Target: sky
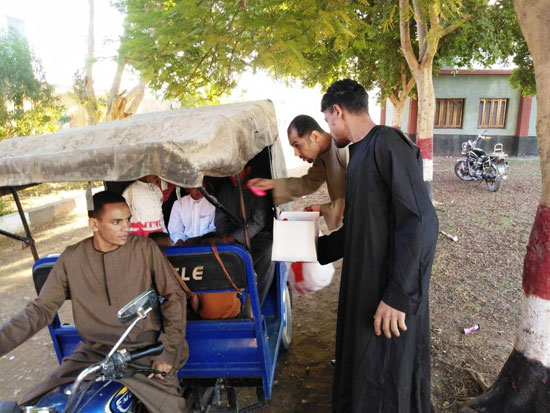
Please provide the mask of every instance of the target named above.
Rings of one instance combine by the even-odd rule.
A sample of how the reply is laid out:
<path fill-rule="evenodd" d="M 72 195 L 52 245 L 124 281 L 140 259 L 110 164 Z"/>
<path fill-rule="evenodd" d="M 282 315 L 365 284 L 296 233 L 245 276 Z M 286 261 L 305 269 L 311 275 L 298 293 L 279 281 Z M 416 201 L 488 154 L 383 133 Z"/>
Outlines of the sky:
<path fill-rule="evenodd" d="M 56 85 L 59 90 L 69 90 L 73 82 L 74 73 L 84 67 L 87 52 L 88 22 L 88 0 L 0 0 L 0 14 L 24 21 L 26 36 L 34 53 L 40 60 L 48 82 Z M 286 139 L 286 128 L 295 115 L 306 114 L 315 118 L 324 129 L 329 131 L 320 111 L 320 102 L 323 92 L 319 87 L 311 89 L 302 87 L 299 82 L 287 82 L 274 80 L 269 74 L 260 71 L 256 73 L 248 72 L 242 74 L 236 89 L 224 101 L 240 101 L 266 99 L 271 99 L 274 103 L 278 120 L 279 132 L 282 139 L 287 168 L 291 168 L 305 164 L 294 155 Z M 113 59 L 116 55 L 119 37 L 122 33 L 123 16 L 111 5 L 109 0 L 95 0 L 95 54 L 97 61 L 93 69 L 95 91 L 109 91 L 116 69 Z M 377 123 L 380 118 L 380 108 L 376 101 L 375 93 L 370 92 L 369 106 L 372 118 Z M 136 82 L 136 77 L 124 73 L 122 88 L 132 89 Z"/>

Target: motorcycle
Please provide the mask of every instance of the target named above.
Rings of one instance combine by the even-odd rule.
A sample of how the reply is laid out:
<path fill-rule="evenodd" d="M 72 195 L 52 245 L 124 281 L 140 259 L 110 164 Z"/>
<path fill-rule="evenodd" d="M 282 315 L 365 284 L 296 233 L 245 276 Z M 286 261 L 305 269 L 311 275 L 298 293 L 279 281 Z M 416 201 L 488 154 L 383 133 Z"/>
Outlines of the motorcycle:
<path fill-rule="evenodd" d="M 21 411 L 25 413 L 54 413 L 58 412 L 69 413 L 97 413 L 101 412 L 118 413 L 133 413 L 141 411 L 142 407 L 136 397 L 121 383 L 115 380 L 141 373 L 148 375 L 152 373 L 163 375 L 167 374 L 151 369 L 138 370 L 128 366 L 131 362 L 143 357 L 157 355 L 163 352 L 163 345 L 160 343 L 156 345 L 132 352 L 118 348 L 137 323 L 148 315 L 157 301 L 157 294 L 152 290 L 148 290 L 136 297 L 120 310 L 117 315 L 120 322 L 124 324 L 132 322 L 108 354 L 103 361 L 91 365 L 82 371 L 74 382 L 63 386 L 48 393 L 39 400 L 36 405 L 23 407 Z"/>
<path fill-rule="evenodd" d="M 485 180 L 488 189 L 492 192 L 498 191 L 503 180 L 507 180 L 507 173 L 508 163 L 506 159 L 509 156 L 503 152 L 503 146 L 500 142 L 494 145 L 493 153 L 488 154 L 478 146 L 481 140 L 489 140 L 492 138 L 484 135 L 485 130 L 474 140 L 469 140 L 462 144 L 462 154 L 465 158 L 460 160 L 455 164 L 454 171 L 458 178 L 465 181 L 478 181 Z"/>

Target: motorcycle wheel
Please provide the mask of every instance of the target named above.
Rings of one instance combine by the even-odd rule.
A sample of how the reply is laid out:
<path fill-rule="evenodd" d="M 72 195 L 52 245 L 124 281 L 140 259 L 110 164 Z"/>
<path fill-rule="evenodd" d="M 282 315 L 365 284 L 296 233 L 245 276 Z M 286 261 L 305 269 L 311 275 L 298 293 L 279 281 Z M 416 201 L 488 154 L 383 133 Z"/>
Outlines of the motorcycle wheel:
<path fill-rule="evenodd" d="M 467 173 L 467 169 L 465 160 L 459 160 L 455 165 L 454 169 L 456 176 L 462 180 L 467 181 L 471 181 L 473 178 Z"/>
<path fill-rule="evenodd" d="M 500 187 L 502 180 L 500 177 L 496 168 L 493 164 L 489 169 L 487 175 L 485 179 L 488 190 L 492 192 L 497 192 Z"/>

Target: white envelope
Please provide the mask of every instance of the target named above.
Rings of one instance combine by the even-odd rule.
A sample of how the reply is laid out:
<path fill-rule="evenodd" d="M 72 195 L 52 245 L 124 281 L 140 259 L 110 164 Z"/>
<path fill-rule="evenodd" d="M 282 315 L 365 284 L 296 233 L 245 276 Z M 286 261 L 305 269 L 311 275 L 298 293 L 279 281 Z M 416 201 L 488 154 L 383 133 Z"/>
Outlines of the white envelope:
<path fill-rule="evenodd" d="M 316 248 L 319 231 L 319 218 L 320 214 L 316 212 L 290 211 L 284 211 L 279 214 L 279 218 L 274 220 L 273 231 L 273 237 L 272 260 L 276 261 L 295 262 L 299 261 L 306 262 L 317 262 L 317 255 Z"/>

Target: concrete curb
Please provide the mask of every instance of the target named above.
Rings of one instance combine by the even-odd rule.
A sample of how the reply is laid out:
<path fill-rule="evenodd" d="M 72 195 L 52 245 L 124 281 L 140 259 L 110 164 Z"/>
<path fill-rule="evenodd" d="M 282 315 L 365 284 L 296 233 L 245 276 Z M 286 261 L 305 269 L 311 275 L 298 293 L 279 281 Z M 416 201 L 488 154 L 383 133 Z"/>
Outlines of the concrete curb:
<path fill-rule="evenodd" d="M 34 227 L 51 222 L 58 218 L 64 217 L 78 211 L 86 211 L 86 197 L 84 192 L 81 196 L 71 198 L 63 199 L 59 201 L 25 211 L 26 218 L 32 233 Z M 6 215 L 0 217 L 0 229 L 9 232 L 19 234 L 24 234 L 24 229 L 18 212 Z"/>

